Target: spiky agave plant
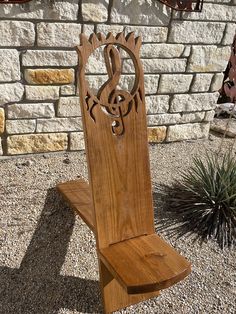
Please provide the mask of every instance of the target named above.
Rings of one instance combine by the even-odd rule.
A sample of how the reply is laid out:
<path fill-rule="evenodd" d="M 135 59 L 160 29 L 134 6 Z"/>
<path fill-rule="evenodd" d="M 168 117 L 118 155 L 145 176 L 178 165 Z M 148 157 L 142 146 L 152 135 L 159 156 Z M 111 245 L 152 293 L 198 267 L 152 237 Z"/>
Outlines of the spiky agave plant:
<path fill-rule="evenodd" d="M 181 217 L 181 225 L 186 231 L 195 233 L 203 239 L 213 238 L 217 240 L 221 247 L 234 245 L 236 241 L 236 161 L 228 151 L 220 160 L 216 155 L 211 154 L 207 154 L 205 161 L 198 157 L 194 157 L 193 165 L 188 172 L 182 174 L 182 179 L 181 183 L 176 183 L 169 193 L 169 209 L 177 214 L 178 217 Z"/>

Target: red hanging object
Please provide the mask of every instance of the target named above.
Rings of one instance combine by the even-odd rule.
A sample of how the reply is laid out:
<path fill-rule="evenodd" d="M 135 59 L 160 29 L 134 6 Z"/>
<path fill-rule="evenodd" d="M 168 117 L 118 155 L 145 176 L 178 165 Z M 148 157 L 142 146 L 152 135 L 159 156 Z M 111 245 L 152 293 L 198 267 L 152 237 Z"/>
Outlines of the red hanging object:
<path fill-rule="evenodd" d="M 230 101 L 232 102 L 236 102 L 236 35 L 235 35 L 232 46 L 230 58 L 226 69 L 224 73 L 223 85 L 219 92 L 220 92 L 220 97 L 219 101 L 222 102 Z"/>
<path fill-rule="evenodd" d="M 175 10 L 179 11 L 196 12 L 202 12 L 203 0 L 159 0 L 159 1 Z"/>

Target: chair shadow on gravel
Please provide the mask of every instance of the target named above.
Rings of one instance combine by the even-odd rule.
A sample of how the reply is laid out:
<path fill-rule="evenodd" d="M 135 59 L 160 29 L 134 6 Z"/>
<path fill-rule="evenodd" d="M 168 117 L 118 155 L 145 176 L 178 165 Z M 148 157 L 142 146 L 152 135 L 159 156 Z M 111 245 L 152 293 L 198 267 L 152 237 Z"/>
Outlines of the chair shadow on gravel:
<path fill-rule="evenodd" d="M 73 211 L 67 207 L 58 194 L 55 189 L 50 189 L 47 194 L 45 205 L 33 236 L 19 269 L 14 269 L 6 267 L 0 267 L 0 313 L 23 314 L 46 314 L 59 313 L 65 313 L 63 309 L 67 310 L 90 313 L 102 313 L 99 285 L 97 281 L 83 279 L 76 277 L 60 275 L 60 272 L 66 256 L 68 246 L 73 229 L 75 218 Z"/>

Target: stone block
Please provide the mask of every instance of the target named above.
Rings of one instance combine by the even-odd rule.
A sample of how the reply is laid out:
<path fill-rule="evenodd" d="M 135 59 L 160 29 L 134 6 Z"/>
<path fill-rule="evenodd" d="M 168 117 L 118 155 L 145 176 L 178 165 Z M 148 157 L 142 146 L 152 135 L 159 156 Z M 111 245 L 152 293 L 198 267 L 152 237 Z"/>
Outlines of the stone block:
<path fill-rule="evenodd" d="M 102 22 L 103 22 L 107 21 L 108 17 L 108 10 L 109 0 L 99 0 L 101 1 L 93 0 L 83 0 L 82 3 L 82 13 L 83 21 Z"/>
<path fill-rule="evenodd" d="M 145 101 L 146 99 L 146 108 L 147 114 L 165 113 L 168 111 L 169 107 L 169 96 L 167 95 L 152 95 L 150 96 L 146 96 Z"/>
<path fill-rule="evenodd" d="M 155 73 L 172 72 L 170 73 L 177 72 L 185 72 L 187 60 L 185 59 L 144 59 L 142 60 L 143 68 L 145 73 Z M 123 69 L 124 73 L 134 73 L 134 68 L 132 60 L 128 59 L 127 61 L 126 59 L 123 65 Z"/>
<path fill-rule="evenodd" d="M 204 3 L 204 7 L 202 11 L 198 13 L 196 12 L 187 13 L 183 13 L 183 18 L 187 20 L 193 20 L 220 21 L 224 21 L 229 22 L 227 21 L 235 22 L 236 20 L 236 6 L 232 6 L 225 4 L 208 3 Z"/>
<path fill-rule="evenodd" d="M 20 101 L 22 98 L 24 92 L 24 88 L 22 84 L 20 83 L 11 83 L 7 84 L 0 84 L 0 105 L 3 105 L 7 103 L 12 102 Z"/>
<path fill-rule="evenodd" d="M 179 58 L 178 60 L 177 58 L 184 50 L 184 46 L 178 45 L 174 49 L 174 45 L 171 45 L 169 51 L 164 43 L 163 45 L 163 49 L 157 45 L 158 48 L 155 53 L 155 44 L 153 48 L 151 44 L 145 53 L 145 44 L 142 50 L 142 57 L 146 57 L 142 61 L 143 68 L 145 73 L 173 72 L 184 72 L 186 68 L 187 59 Z M 86 65 L 86 75 L 93 74 L 97 75 L 102 74 L 107 74 L 107 70 L 105 65 L 103 53 L 102 49 L 98 49 L 90 56 Z M 132 59 L 128 58 L 129 59 L 123 59 L 123 63 L 122 72 L 125 74 L 131 74 L 135 72 L 135 68 Z M 159 58 L 160 56 L 169 57 L 173 56 L 173 59 L 165 59 Z M 154 59 L 146 58 L 148 55 Z M 126 53 L 126 58 L 128 57 Z"/>
<path fill-rule="evenodd" d="M 5 112 L 3 108 L 0 108 L 0 135 L 4 133 L 5 127 Z"/>
<path fill-rule="evenodd" d="M 78 45 L 79 45 L 79 41 L 81 30 L 81 26 L 80 24 L 72 23 L 46 23 L 42 22 L 37 25 L 37 34 L 38 32 L 37 42 L 38 46 L 43 47 L 74 47 Z"/>
<path fill-rule="evenodd" d="M 206 138 L 208 137 L 210 124 L 208 123 L 190 123 L 192 124 L 187 124 L 173 125 L 168 127 L 166 140 L 167 142 L 180 141 L 191 139 L 195 139 Z"/>
<path fill-rule="evenodd" d="M 201 111 L 214 109 L 216 105 L 218 97 L 218 93 L 200 93 L 196 94 L 182 94 L 174 95 L 171 104 L 170 108 L 170 112 L 186 112 Z"/>
<path fill-rule="evenodd" d="M 225 70 L 230 56 L 230 51 L 231 51 L 230 47 L 204 46 L 193 46 L 192 49 L 192 54 L 191 54 L 189 62 L 187 71 L 190 72 L 221 72 Z"/>
<path fill-rule="evenodd" d="M 26 69 L 25 72 L 25 78 L 28 84 L 67 84 L 74 83 L 75 76 L 74 73 L 74 69 Z"/>
<path fill-rule="evenodd" d="M 50 119 L 38 119 L 37 121 L 37 125 L 36 132 L 40 133 L 55 132 L 61 132 L 78 131 L 82 131 L 82 119 L 80 118 L 54 118 Z"/>
<path fill-rule="evenodd" d="M 189 57 L 191 52 L 191 45 L 185 45 L 185 47 L 184 51 L 182 55 L 182 57 Z"/>
<path fill-rule="evenodd" d="M 108 76 L 106 75 L 86 75 L 86 79 L 88 83 L 90 89 L 93 94 L 96 95 L 98 91 L 99 88 L 108 80 Z M 126 87 L 128 84 L 127 82 L 127 84 Z"/>
<path fill-rule="evenodd" d="M 205 116 L 205 112 L 203 111 L 201 112 L 185 113 L 184 112 L 181 116 L 181 118 L 180 122 L 183 123 L 189 123 L 200 122 L 204 120 Z"/>
<path fill-rule="evenodd" d="M 175 113 L 171 114 L 167 113 L 166 114 L 162 114 L 150 115 L 147 116 L 148 126 L 165 125 L 169 125 L 179 123 L 181 122 L 181 116 L 179 113 Z"/>
<path fill-rule="evenodd" d="M 80 103 L 79 97 L 73 96 L 75 97 L 60 97 L 58 104 L 57 116 L 62 117 L 68 117 L 77 116 L 81 116 Z"/>
<path fill-rule="evenodd" d="M 31 19 L 38 19 L 43 20 L 41 19 L 64 20 L 77 20 L 79 7 L 78 4 L 78 0 L 68 0 L 66 1 L 33 1 L 23 4 L 2 4 L 1 2 L 0 18 Z"/>
<path fill-rule="evenodd" d="M 234 36 L 236 32 L 236 24 L 234 23 L 227 23 L 226 29 L 222 43 L 224 45 L 232 45 Z"/>
<path fill-rule="evenodd" d="M 223 134 L 225 136 L 231 137 L 235 138 L 236 136 L 236 124 L 235 119 L 227 120 L 229 119 L 217 119 L 215 118 L 211 124 L 211 130 L 215 131 L 215 132 Z"/>
<path fill-rule="evenodd" d="M 194 78 L 193 83 L 191 89 L 192 92 L 207 92 L 209 90 L 213 76 L 213 74 L 203 73 L 197 73 Z"/>
<path fill-rule="evenodd" d="M 107 70 L 105 64 L 103 50 L 105 49 L 101 48 L 98 48 L 89 56 L 88 61 L 86 65 L 85 72 L 87 74 L 107 74 Z"/>
<path fill-rule="evenodd" d="M 108 76 L 106 75 L 87 75 L 86 78 L 87 81 L 91 90 L 94 94 L 97 94 L 98 89 L 108 80 Z M 145 90 L 146 94 L 156 94 L 157 92 L 159 79 L 159 75 L 155 74 L 156 75 L 144 75 L 144 82 Z M 125 90 L 127 91 L 131 91 L 134 84 L 134 79 L 135 79 L 134 75 L 121 75 L 119 85 L 120 88 Z"/>
<path fill-rule="evenodd" d="M 85 148 L 84 138 L 84 134 L 81 132 L 71 132 L 70 135 L 70 149 L 71 151 L 84 150 Z"/>
<path fill-rule="evenodd" d="M 212 92 L 219 91 L 223 84 L 224 76 L 224 74 L 222 73 L 218 73 L 214 75 L 211 86 L 211 90 Z"/>
<path fill-rule="evenodd" d="M 8 108 L 7 113 L 8 119 L 21 119 L 40 118 L 50 118 L 55 116 L 54 108 L 54 104 L 52 103 L 26 103 L 16 104 L 8 105 Z"/>
<path fill-rule="evenodd" d="M 61 86 L 60 90 L 60 94 L 63 96 L 66 96 L 73 95 L 77 92 L 76 91 L 75 85 L 63 85 L 65 86 Z"/>
<path fill-rule="evenodd" d="M 116 35 L 124 30 L 124 26 L 123 25 L 109 24 L 98 24 L 97 27 L 97 33 L 102 33 L 106 36 L 109 32 L 112 32 L 114 36 L 115 35 Z"/>
<path fill-rule="evenodd" d="M 129 24 L 148 25 L 163 26 L 168 25 L 170 20 L 171 14 L 171 9 L 158 2 L 150 0 L 139 0 L 137 4 L 137 0 L 114 0 L 111 13 L 111 19 L 112 23 Z"/>
<path fill-rule="evenodd" d="M 34 133 L 36 128 L 36 120 L 33 120 L 28 119 L 24 120 L 6 120 L 6 130 L 7 134 L 19 134 L 30 133 Z"/>
<path fill-rule="evenodd" d="M 215 114 L 215 110 L 210 110 L 212 111 L 206 111 L 205 114 L 204 121 L 208 122 L 212 122 L 214 118 Z"/>
<path fill-rule="evenodd" d="M 157 92 L 158 86 L 160 75 L 154 74 L 155 75 L 148 74 L 150 75 L 144 75 L 144 85 L 145 93 L 150 95 L 151 94 L 156 94 Z"/>
<path fill-rule="evenodd" d="M 78 63 L 78 56 L 76 52 L 77 51 L 73 51 L 41 50 L 27 50 L 22 56 L 22 62 L 23 66 L 45 66 L 43 67 L 50 66 L 76 66 Z"/>
<path fill-rule="evenodd" d="M 94 25 L 90 24 L 92 25 L 88 24 L 83 24 L 82 27 L 82 31 L 85 35 L 89 37 L 94 31 Z"/>
<path fill-rule="evenodd" d="M 59 98 L 59 91 L 60 87 L 58 86 L 25 86 L 26 90 L 26 99 L 29 100 L 54 100 Z"/>
<path fill-rule="evenodd" d="M 145 93 L 148 94 L 155 94 L 157 93 L 159 78 L 160 76 L 156 74 L 154 75 L 144 75 L 144 85 Z M 133 75 L 121 75 L 119 83 L 119 88 L 120 88 L 127 91 L 131 91 L 134 85 L 135 80 L 135 76 Z M 105 83 L 105 78 L 104 81 Z"/>
<path fill-rule="evenodd" d="M 173 21 L 171 25 L 171 29 L 169 38 L 169 42 L 176 43 L 181 43 L 214 44 L 218 44 L 221 42 L 225 27 L 225 23 L 210 22 L 186 21 Z"/>
<path fill-rule="evenodd" d="M 145 43 L 145 42 L 152 43 L 159 43 L 166 42 L 168 33 L 168 29 L 167 27 L 163 27 L 145 26 L 131 26 L 127 25 L 125 28 L 126 33 L 135 32 L 136 37 L 137 36 L 141 36 L 142 42 Z"/>
<path fill-rule="evenodd" d="M 23 21 L 4 20 L 0 21 L 0 46 L 4 46 L 13 47 L 22 46 L 24 47 L 29 46 L 33 46 L 35 41 L 35 34 L 34 25 L 33 23 L 24 21 Z M 1 8 L 0 13 L 2 9 L 2 5 L 1 3 Z"/>
<path fill-rule="evenodd" d="M 148 142 L 151 143 L 160 143 L 165 141 L 167 128 L 165 126 L 161 126 L 159 127 L 149 127 L 148 130 Z"/>
<path fill-rule="evenodd" d="M 61 151 L 66 150 L 68 145 L 68 138 L 67 134 L 63 133 L 57 133 L 55 134 L 42 134 L 20 135 L 12 135 L 7 138 L 7 155 L 12 155 L 34 153 L 48 152 Z"/>
<path fill-rule="evenodd" d="M 178 44 L 143 44 L 141 50 L 140 56 L 144 58 L 176 58 L 181 57 L 182 54 L 184 50 L 184 45 Z"/>
<path fill-rule="evenodd" d="M 160 80 L 158 91 L 158 93 L 181 93 L 188 92 L 190 87 L 191 82 L 193 77 L 192 75 L 184 74 L 162 74 Z"/>
<path fill-rule="evenodd" d="M 21 77 L 20 72 L 20 68 L 19 55 L 16 49 L 0 49 L 0 61 L 1 59 L 0 66 L 0 82 L 8 82 L 13 81 L 20 80 Z"/>

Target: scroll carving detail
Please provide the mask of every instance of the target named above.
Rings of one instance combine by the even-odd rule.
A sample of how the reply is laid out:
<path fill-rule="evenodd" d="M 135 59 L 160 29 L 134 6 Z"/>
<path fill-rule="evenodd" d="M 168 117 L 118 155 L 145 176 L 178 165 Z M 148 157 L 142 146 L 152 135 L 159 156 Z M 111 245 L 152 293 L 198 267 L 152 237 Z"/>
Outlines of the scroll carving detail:
<path fill-rule="evenodd" d="M 83 35 L 81 37 L 81 46 L 78 47 L 81 59 L 81 68 L 80 72 L 81 90 L 84 91 L 86 108 L 92 120 L 96 123 L 96 117 L 94 113 L 94 107 L 99 106 L 103 113 L 106 114 L 111 121 L 111 128 L 114 135 L 119 136 L 125 134 L 125 117 L 128 116 L 133 108 L 137 114 L 139 106 L 143 104 L 143 87 L 139 79 L 142 69 L 138 56 L 141 43 L 140 37 L 135 38 L 133 33 L 128 34 L 125 38 L 124 33 L 119 33 L 115 39 L 110 32 L 106 39 L 101 33 L 97 35 L 93 34 L 89 40 Z M 85 81 L 85 67 L 89 57 L 99 46 L 104 46 L 104 58 L 108 76 L 108 80 L 101 86 L 96 95 L 93 94 Z M 123 90 L 118 88 L 122 70 L 122 64 L 120 54 L 118 47 L 123 48 L 129 55 L 133 61 L 135 68 L 135 81 L 133 89 L 130 91 Z"/>

